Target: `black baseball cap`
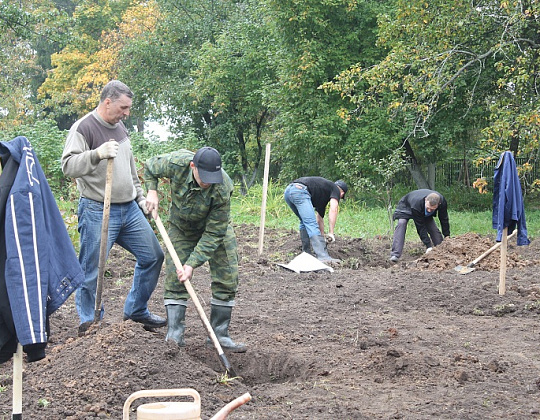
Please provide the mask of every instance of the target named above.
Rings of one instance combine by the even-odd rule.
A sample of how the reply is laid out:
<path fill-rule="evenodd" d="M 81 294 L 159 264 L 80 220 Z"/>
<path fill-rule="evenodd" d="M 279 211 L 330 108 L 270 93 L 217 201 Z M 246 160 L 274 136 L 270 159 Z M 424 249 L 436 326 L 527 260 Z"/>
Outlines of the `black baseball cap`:
<path fill-rule="evenodd" d="M 192 160 L 198 171 L 199 176 L 202 182 L 208 184 L 223 183 L 223 178 L 221 169 L 222 165 L 221 157 L 218 151 L 211 147 L 203 147 L 198 150 Z"/>
<path fill-rule="evenodd" d="M 338 187 L 342 189 L 344 193 L 342 200 L 345 200 L 345 196 L 348 190 L 348 187 L 344 180 L 338 180 L 334 182 Z"/>

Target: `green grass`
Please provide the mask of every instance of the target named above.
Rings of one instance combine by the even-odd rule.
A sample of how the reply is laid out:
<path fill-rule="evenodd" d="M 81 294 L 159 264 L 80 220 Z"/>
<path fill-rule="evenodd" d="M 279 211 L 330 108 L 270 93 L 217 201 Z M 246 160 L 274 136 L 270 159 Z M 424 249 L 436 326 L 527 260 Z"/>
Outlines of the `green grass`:
<path fill-rule="evenodd" d="M 383 208 L 365 204 L 369 202 L 374 203 L 374 199 L 361 201 L 352 199 L 341 202 L 335 232 L 337 236 L 368 238 L 383 236 L 391 236 L 392 232 L 387 211 Z M 449 212 L 451 235 L 453 236 L 471 232 L 483 235 L 495 235 L 495 230 L 491 228 L 492 213 L 489 200 L 484 196 L 479 200 L 473 203 L 474 196 L 464 195 L 460 197 L 457 193 L 445 193 L 445 197 L 450 195 L 449 204 Z M 265 221 L 265 227 L 292 230 L 298 230 L 298 220 L 284 201 L 283 194 L 285 187 L 275 184 L 269 184 L 267 194 Z M 233 222 L 237 225 L 245 223 L 260 226 L 261 220 L 262 186 L 253 186 L 247 196 L 240 195 L 236 187 L 231 203 L 231 210 Z M 57 200 L 73 242 L 77 250 L 79 246 L 77 227 L 77 199 L 71 200 Z M 533 239 L 540 236 L 540 208 L 537 201 L 532 200 L 525 205 L 528 234 L 529 238 Z M 418 239 L 413 223 L 409 223 L 406 240 L 417 241 Z M 485 208 L 485 210 L 466 210 L 466 203 L 471 203 L 470 207 L 479 208 Z M 164 200 L 160 208 L 167 209 L 169 204 Z M 167 218 L 166 211 L 162 211 L 162 218 L 165 222 Z M 328 228 L 328 219 L 326 215 L 324 227 Z M 459 198 L 463 199 L 464 203 L 456 203 Z M 403 191 L 396 191 L 397 196 Z"/>
<path fill-rule="evenodd" d="M 393 234 L 387 211 L 380 207 L 368 207 L 356 201 L 347 200 L 340 203 L 340 209 L 335 231 L 336 235 L 341 236 L 368 238 Z M 459 235 L 470 232 L 482 235 L 495 235 L 496 231 L 491 227 L 492 211 L 490 207 L 483 211 L 460 211 L 452 210 L 452 204 L 449 202 L 449 212 L 451 236 Z M 267 197 L 265 219 L 265 227 L 271 228 L 298 229 L 298 220 L 286 204 L 283 198 L 284 187 L 269 185 Z M 235 224 L 245 223 L 260 226 L 261 221 L 262 187 L 253 187 L 246 196 L 234 195 L 231 203 L 233 220 Z M 528 234 L 530 239 L 540 236 L 540 212 L 537 208 L 528 210 L 527 205 L 525 209 Z M 418 240 L 414 226 L 411 222 L 407 231 L 407 240 Z M 325 215 L 325 227 L 328 227 L 328 219 Z"/>

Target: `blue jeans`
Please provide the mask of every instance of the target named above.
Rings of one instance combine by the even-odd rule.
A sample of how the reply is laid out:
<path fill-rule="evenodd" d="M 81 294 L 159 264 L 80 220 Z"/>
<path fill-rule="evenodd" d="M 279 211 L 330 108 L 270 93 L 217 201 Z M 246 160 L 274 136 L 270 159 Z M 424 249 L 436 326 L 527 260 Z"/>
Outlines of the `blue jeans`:
<path fill-rule="evenodd" d="M 137 318 L 149 315 L 147 303 L 157 284 L 164 258 L 164 254 L 158 241 L 150 225 L 136 202 L 132 201 L 124 204 L 111 204 L 110 210 L 107 249 L 107 255 L 115 242 L 135 256 L 136 260 L 132 285 L 124 305 L 124 315 Z M 95 310 L 95 299 L 97 282 L 103 212 L 103 203 L 80 197 L 78 211 L 78 228 L 80 235 L 80 246 L 79 261 L 85 273 L 85 281 L 76 291 L 75 302 L 81 323 L 93 321 Z M 104 310 L 102 305 L 101 312 L 102 318 Z"/>
<path fill-rule="evenodd" d="M 312 237 L 321 235 L 320 229 L 315 216 L 315 212 L 311 200 L 311 196 L 306 186 L 298 183 L 292 183 L 285 189 L 284 196 L 285 200 L 288 205 L 300 220 L 299 229 L 306 229 L 310 238 Z"/>

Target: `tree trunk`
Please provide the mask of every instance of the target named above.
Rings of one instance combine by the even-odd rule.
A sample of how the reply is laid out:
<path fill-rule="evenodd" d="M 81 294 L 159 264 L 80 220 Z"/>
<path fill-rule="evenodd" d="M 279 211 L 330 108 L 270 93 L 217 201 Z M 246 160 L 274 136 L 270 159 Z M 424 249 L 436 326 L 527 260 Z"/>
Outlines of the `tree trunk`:
<path fill-rule="evenodd" d="M 429 184 L 425 177 L 415 156 L 413 149 L 408 140 L 405 140 L 403 146 L 404 147 L 408 163 L 407 167 L 418 189 L 429 189 Z"/>
<path fill-rule="evenodd" d="M 248 185 L 247 187 L 246 176 L 248 165 L 246 147 L 245 141 L 244 132 L 241 128 L 238 128 L 236 135 L 240 152 L 242 171 L 241 194 L 246 196 Z"/>
<path fill-rule="evenodd" d="M 247 179 L 247 172 L 248 166 L 247 155 L 243 133 L 239 131 L 237 135 L 242 137 L 242 142 L 244 146 L 240 146 L 242 156 L 246 155 L 245 160 L 246 167 L 243 166 L 242 186 L 243 190 L 242 193 L 247 195 L 247 191 L 254 183 L 257 178 L 258 170 L 259 169 L 262 156 L 263 147 L 262 146 L 262 131 L 266 116 L 267 116 L 267 110 L 265 109 L 261 114 L 260 118 L 257 118 L 256 123 L 256 131 L 257 153 L 253 164 L 253 168 L 249 182 Z M 244 159 L 241 160 L 244 162 Z"/>
<path fill-rule="evenodd" d="M 511 136 L 510 141 L 509 150 L 514 154 L 512 155 L 517 156 L 517 154 L 519 147 L 519 133 L 515 133 L 515 134 Z"/>
<path fill-rule="evenodd" d="M 407 167 L 418 189 L 430 189 L 430 188 L 429 184 L 421 170 L 420 166 L 416 164 L 412 163 L 410 163 Z"/>
<path fill-rule="evenodd" d="M 468 165 L 468 163 L 466 158 L 465 155 L 462 161 L 458 177 L 458 182 L 462 182 L 465 186 L 469 187 L 471 186 Z"/>
<path fill-rule="evenodd" d="M 428 166 L 428 183 L 430 187 L 431 190 L 435 190 L 436 172 L 436 164 L 434 163 L 429 163 Z"/>
<path fill-rule="evenodd" d="M 137 132 L 141 132 L 140 133 L 144 132 L 144 119 L 139 117 L 136 120 Z"/>

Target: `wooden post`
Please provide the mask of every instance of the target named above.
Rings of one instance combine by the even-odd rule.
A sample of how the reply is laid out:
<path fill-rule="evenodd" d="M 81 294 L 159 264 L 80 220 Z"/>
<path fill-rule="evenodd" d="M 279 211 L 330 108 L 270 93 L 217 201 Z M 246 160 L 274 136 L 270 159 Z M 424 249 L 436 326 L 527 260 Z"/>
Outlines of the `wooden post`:
<path fill-rule="evenodd" d="M 504 295 L 506 290 L 505 281 L 506 272 L 507 258 L 508 229 L 506 226 L 503 230 L 501 242 L 500 265 L 499 289 L 499 295 Z"/>
<path fill-rule="evenodd" d="M 265 224 L 266 205 L 267 199 L 268 180 L 269 174 L 270 150 L 270 143 L 266 143 L 265 167 L 264 165 L 263 189 L 262 195 L 261 218 L 259 236 L 258 256 L 262 255 Z"/>

